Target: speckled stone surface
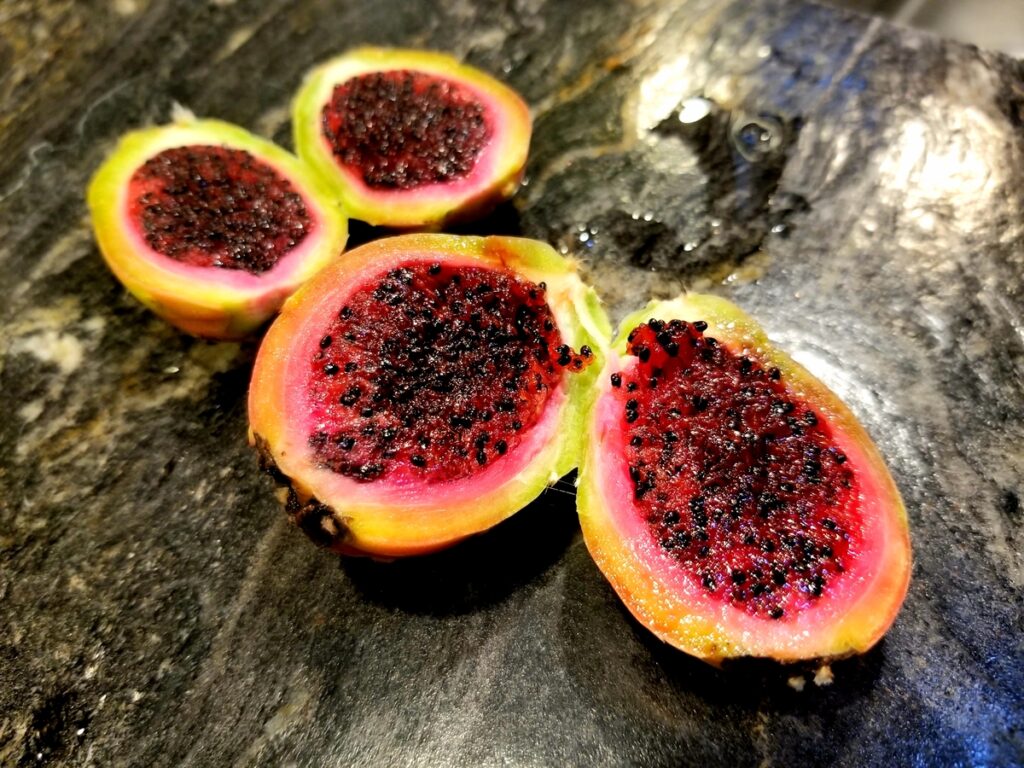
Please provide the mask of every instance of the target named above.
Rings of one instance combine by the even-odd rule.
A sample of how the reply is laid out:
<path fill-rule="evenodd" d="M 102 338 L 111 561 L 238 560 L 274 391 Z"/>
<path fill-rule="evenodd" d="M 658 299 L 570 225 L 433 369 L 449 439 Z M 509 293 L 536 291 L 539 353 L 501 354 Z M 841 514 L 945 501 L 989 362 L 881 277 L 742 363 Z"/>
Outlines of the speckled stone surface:
<path fill-rule="evenodd" d="M 6 0 L 0 8 L 0 388 L 5 406 L 0 436 L 0 765 L 279 766 L 845 765 L 1007 766 L 1024 763 L 1023 491 L 1024 449 L 1024 65 L 842 12 L 782 0 L 415 2 L 79 2 Z M 245 395 L 255 344 L 211 344 L 184 337 L 142 309 L 107 272 L 92 240 L 82 194 L 89 176 L 123 130 L 167 118 L 174 101 L 289 143 L 288 101 L 308 66 L 363 41 L 447 49 L 505 78 L 526 96 L 537 117 L 528 187 L 475 231 L 517 232 L 547 240 L 580 259 L 616 316 L 647 299 L 695 286 L 731 297 L 762 320 L 777 341 L 847 399 L 889 460 L 911 516 L 915 563 L 908 601 L 887 638 L 866 656 L 833 665 L 834 684 L 816 687 L 812 669 L 748 661 L 717 671 L 661 645 L 624 611 L 582 546 L 568 480 L 497 530 L 440 555 L 394 564 L 342 560 L 315 549 L 287 523 L 245 440 Z M 709 99 L 712 114 L 695 125 L 680 122 L 676 109 L 691 96 Z"/>

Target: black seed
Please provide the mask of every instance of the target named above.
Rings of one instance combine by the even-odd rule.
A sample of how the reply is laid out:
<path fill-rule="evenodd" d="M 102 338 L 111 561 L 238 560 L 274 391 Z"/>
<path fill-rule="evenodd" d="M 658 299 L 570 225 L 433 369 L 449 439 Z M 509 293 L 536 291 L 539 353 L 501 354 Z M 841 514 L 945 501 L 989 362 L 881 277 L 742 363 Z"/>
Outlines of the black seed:
<path fill-rule="evenodd" d="M 663 330 L 665 326 L 664 322 L 655 318 L 651 318 L 648 322 L 648 326 L 657 333 Z"/>
<path fill-rule="evenodd" d="M 641 362 L 647 362 L 650 358 L 650 349 L 645 346 L 640 347 L 636 348 L 635 352 L 637 356 Z"/>
<path fill-rule="evenodd" d="M 775 585 L 781 586 L 786 583 L 786 573 L 780 570 L 776 569 L 772 573 L 772 580 Z"/>
<path fill-rule="evenodd" d="M 702 578 L 702 583 L 705 588 L 710 591 L 714 590 L 716 586 L 716 583 L 713 575 L 707 572 Z"/>
<path fill-rule="evenodd" d="M 709 401 L 704 397 L 700 395 L 695 395 L 693 398 L 693 407 L 696 411 L 701 412 L 707 409 L 709 405 Z"/>
<path fill-rule="evenodd" d="M 360 410 L 360 416 L 364 418 L 371 418 L 374 414 L 373 408 L 365 407 Z"/>
<path fill-rule="evenodd" d="M 518 431 L 522 429 L 522 425 L 523 426 L 521 422 L 517 420 L 513 421 L 511 426 L 514 431 Z"/>
<path fill-rule="evenodd" d="M 630 382 L 627 386 L 627 391 L 629 392 L 633 392 L 637 390 L 639 385 L 635 382 Z"/>
<path fill-rule="evenodd" d="M 355 441 L 352 437 L 346 437 L 341 438 L 337 441 L 340 448 L 347 451 L 352 449 L 354 447 Z"/>
<path fill-rule="evenodd" d="M 784 614 L 783 608 L 776 606 L 769 610 L 769 616 L 773 619 L 780 619 Z"/>
<path fill-rule="evenodd" d="M 626 423 L 633 423 L 638 419 L 639 415 L 636 411 L 627 411 L 626 416 Z"/>
<path fill-rule="evenodd" d="M 676 433 L 672 431 L 667 431 L 663 436 L 663 438 L 666 443 L 673 443 L 678 441 L 678 437 Z"/>
<path fill-rule="evenodd" d="M 593 353 L 591 348 L 587 345 L 583 345 L 580 349 L 580 354 L 585 358 L 590 358 Z"/>
<path fill-rule="evenodd" d="M 638 447 L 642 445 L 643 441 L 640 436 L 633 436 L 630 441 L 630 445 L 633 447 Z"/>
<path fill-rule="evenodd" d="M 653 389 L 657 387 L 658 378 L 653 376 L 648 379 L 648 384 L 649 388 Z"/>
<path fill-rule="evenodd" d="M 475 457 L 478 464 L 483 465 L 486 463 L 487 459 L 486 453 L 482 450 L 478 450 Z"/>
<path fill-rule="evenodd" d="M 818 597 L 822 594 L 822 590 L 824 586 L 824 578 L 820 575 L 816 574 L 811 579 L 809 585 L 809 591 L 812 596 Z"/>
<path fill-rule="evenodd" d="M 752 371 L 753 367 L 753 363 L 750 359 L 746 357 L 742 357 L 740 361 L 740 371 L 742 375 L 747 375 Z"/>
<path fill-rule="evenodd" d="M 846 462 L 847 458 L 844 454 L 840 452 L 836 452 L 834 459 L 836 463 L 841 465 Z"/>
<path fill-rule="evenodd" d="M 428 273 L 431 275 L 436 275 L 440 273 L 441 269 L 441 263 L 433 263 L 428 269 Z"/>
<path fill-rule="evenodd" d="M 410 457 L 410 463 L 417 467 L 423 467 L 426 465 L 426 461 L 423 455 L 415 454 Z"/>
<path fill-rule="evenodd" d="M 710 548 L 706 545 L 701 547 L 698 551 L 698 556 L 702 558 L 707 557 L 710 552 Z"/>
<path fill-rule="evenodd" d="M 355 372 L 358 368 L 358 364 L 354 362 L 347 362 L 344 367 L 344 370 L 349 373 Z"/>
<path fill-rule="evenodd" d="M 708 325 L 705 321 L 701 320 L 697 320 L 693 324 L 694 329 L 702 333 L 707 329 Z"/>
<path fill-rule="evenodd" d="M 332 342 L 332 338 L 330 335 L 326 335 L 320 340 L 319 345 L 322 350 L 330 346 Z"/>
<path fill-rule="evenodd" d="M 673 537 L 668 537 L 661 540 L 661 545 L 663 549 L 670 550 L 676 547 L 676 543 Z"/>
<path fill-rule="evenodd" d="M 831 558 L 834 554 L 831 546 L 827 544 L 820 546 L 820 553 L 823 557 L 827 558 Z"/>
<path fill-rule="evenodd" d="M 629 474 L 631 478 L 634 483 L 639 483 L 641 480 L 641 475 L 639 467 L 631 466 L 629 469 Z"/>
<path fill-rule="evenodd" d="M 507 445 L 506 441 L 502 440 L 498 440 L 494 445 L 494 450 L 500 455 L 504 455 L 507 450 Z"/>
<path fill-rule="evenodd" d="M 664 346 L 665 352 L 671 357 L 676 357 L 679 352 L 679 345 L 674 341 L 672 341 L 665 345 Z"/>
<path fill-rule="evenodd" d="M 347 406 L 351 406 L 354 405 L 362 394 L 362 390 L 358 385 L 354 385 L 347 390 L 339 399 L 340 404 Z"/>
<path fill-rule="evenodd" d="M 637 410 L 639 405 L 637 399 L 631 399 L 626 402 L 625 407 L 627 411 Z"/>
<path fill-rule="evenodd" d="M 680 518 L 679 513 L 674 510 L 668 510 L 664 515 L 663 520 L 666 525 L 674 525 L 679 522 Z"/>
<path fill-rule="evenodd" d="M 816 426 L 818 422 L 816 414 L 812 411 L 808 411 L 804 416 L 804 422 L 809 426 Z"/>
<path fill-rule="evenodd" d="M 738 570 L 734 570 L 731 574 L 731 578 L 733 583 L 737 585 L 741 585 L 745 583 L 747 579 L 746 573 Z"/>
<path fill-rule="evenodd" d="M 340 310 L 339 315 L 340 319 L 349 319 L 352 315 L 352 311 L 350 307 L 346 306 Z"/>
<path fill-rule="evenodd" d="M 837 524 L 833 519 L 825 517 L 821 521 L 821 525 L 825 528 L 829 530 L 836 530 Z"/>
<path fill-rule="evenodd" d="M 692 543 L 692 538 L 690 534 L 686 531 L 680 531 L 675 534 L 675 538 L 678 544 L 682 547 L 687 547 Z"/>
<path fill-rule="evenodd" d="M 613 373 L 610 377 L 610 381 L 613 387 L 617 388 L 621 386 L 621 375 L 618 373 Z"/>
<path fill-rule="evenodd" d="M 329 376 L 333 376 L 337 374 L 340 370 L 339 366 L 334 363 L 328 363 L 323 367 L 323 371 L 325 375 Z"/>
<path fill-rule="evenodd" d="M 769 377 L 774 381 L 779 381 L 781 378 L 781 373 L 780 369 L 776 368 L 771 368 L 769 371 Z"/>

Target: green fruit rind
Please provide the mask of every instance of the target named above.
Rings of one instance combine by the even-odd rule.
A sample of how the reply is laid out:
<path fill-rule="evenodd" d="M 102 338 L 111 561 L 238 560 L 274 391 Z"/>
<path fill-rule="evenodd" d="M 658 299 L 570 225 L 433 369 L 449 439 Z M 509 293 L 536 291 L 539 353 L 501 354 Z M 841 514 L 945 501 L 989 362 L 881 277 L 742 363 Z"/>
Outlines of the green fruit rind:
<path fill-rule="evenodd" d="M 275 144 L 234 125 L 217 120 L 198 119 L 184 113 L 170 124 L 137 130 L 124 135 L 93 176 L 86 194 L 96 238 L 106 263 L 127 289 L 148 308 L 188 333 L 208 338 L 241 339 L 262 326 L 277 310 L 290 293 L 343 250 L 347 237 L 347 219 L 326 185 L 294 156 Z M 317 229 L 309 235 L 312 240 L 285 257 L 275 278 L 262 281 L 259 286 L 245 285 L 229 270 L 199 269 L 188 270 L 149 250 L 131 230 L 127 215 L 129 183 L 135 171 L 149 159 L 164 150 L 191 145 L 214 145 L 244 150 L 273 167 L 291 182 L 312 212 Z"/>
<path fill-rule="evenodd" d="M 350 216 L 368 223 L 403 230 L 436 231 L 451 223 L 467 220 L 486 213 L 497 203 L 512 196 L 521 182 L 530 143 L 532 124 L 529 108 L 513 90 L 489 75 L 446 54 L 433 51 L 395 48 L 359 47 L 322 63 L 308 73 L 295 97 L 292 108 L 294 141 L 298 155 L 317 172 L 342 200 Z M 407 190 L 382 190 L 368 188 L 356 175 L 338 165 L 322 134 L 322 111 L 336 86 L 359 75 L 395 70 L 408 70 L 450 79 L 472 89 L 488 108 L 500 114 L 499 129 L 469 177 Z"/>
<path fill-rule="evenodd" d="M 313 505 L 332 520 L 331 525 L 337 532 L 329 546 L 338 552 L 394 557 L 435 551 L 490 527 L 516 512 L 577 466 L 584 443 L 583 417 L 609 339 L 599 331 L 609 327 L 592 292 L 576 275 L 574 265 L 558 256 L 545 244 L 526 239 L 422 234 L 379 239 L 349 252 L 294 294 L 266 335 L 257 357 L 249 399 L 250 440 L 294 491 L 298 505 Z M 582 372 L 569 374 L 547 413 L 526 439 L 538 438 L 537 450 L 525 465 L 496 463 L 481 472 L 495 472 L 477 486 L 474 477 L 439 486 L 416 486 L 414 493 L 373 483 L 358 483 L 318 465 L 309 451 L 302 404 L 296 393 L 308 364 L 293 364 L 294 350 L 302 347 L 303 339 L 320 339 L 323 318 L 337 311 L 335 304 L 364 281 L 420 258 L 493 268 L 505 267 L 535 283 L 546 282 L 548 302 L 564 342 L 578 349 L 589 344 L 595 359 Z M 588 306 L 590 314 L 584 324 L 575 310 L 578 304 Z M 512 451 L 502 461 L 520 461 Z"/>
<path fill-rule="evenodd" d="M 905 597 L 910 579 L 911 553 L 907 515 L 897 487 L 875 445 L 848 407 L 810 372 L 772 345 L 755 320 L 727 300 L 709 295 L 689 294 L 667 301 L 654 301 L 625 318 L 611 343 L 609 354 L 585 421 L 589 437 L 581 462 L 577 505 L 586 544 L 599 567 L 633 615 L 666 643 L 713 664 L 739 656 L 765 657 L 787 662 L 808 659 L 833 659 L 864 652 L 876 644 L 891 625 Z M 714 605 L 689 596 L 671 562 L 643 533 L 635 515 L 627 474 L 621 464 L 623 445 L 602 404 L 611 391 L 607 376 L 625 365 L 629 331 L 651 318 L 708 322 L 705 335 L 713 337 L 735 353 L 746 355 L 766 367 L 777 366 L 788 389 L 826 419 L 859 477 L 862 489 L 860 512 L 868 539 L 850 569 L 844 586 L 832 596 L 838 601 L 804 612 L 791 623 L 756 618 L 726 604 Z"/>

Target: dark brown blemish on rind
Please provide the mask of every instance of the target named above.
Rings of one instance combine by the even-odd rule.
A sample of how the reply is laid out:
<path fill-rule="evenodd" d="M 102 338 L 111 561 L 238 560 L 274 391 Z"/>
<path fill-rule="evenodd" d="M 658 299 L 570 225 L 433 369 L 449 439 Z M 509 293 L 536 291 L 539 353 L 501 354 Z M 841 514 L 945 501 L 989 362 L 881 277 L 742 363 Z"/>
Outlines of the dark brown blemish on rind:
<path fill-rule="evenodd" d="M 348 538 L 348 528 L 340 519 L 333 508 L 312 497 L 303 502 L 291 483 L 290 479 L 279 469 L 272 455 L 268 441 L 258 434 L 254 434 L 253 443 L 258 455 L 259 467 L 261 471 L 270 476 L 279 487 L 287 488 L 287 497 L 285 503 L 285 510 L 292 524 L 303 530 L 310 539 L 318 545 L 330 549 L 340 549 Z"/>
<path fill-rule="evenodd" d="M 338 518 L 333 509 L 312 497 L 303 503 L 293 487 L 289 487 L 285 508 L 291 522 L 305 532 L 313 542 L 320 546 L 330 549 L 336 549 L 344 543 L 348 536 L 348 529 Z"/>

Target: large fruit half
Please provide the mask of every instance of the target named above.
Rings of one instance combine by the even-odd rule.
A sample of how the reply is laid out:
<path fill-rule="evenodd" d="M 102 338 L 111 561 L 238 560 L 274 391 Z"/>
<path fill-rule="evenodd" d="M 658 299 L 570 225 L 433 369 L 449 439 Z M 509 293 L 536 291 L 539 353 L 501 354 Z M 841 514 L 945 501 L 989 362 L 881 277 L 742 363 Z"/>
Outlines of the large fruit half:
<path fill-rule="evenodd" d="M 581 465 L 578 504 L 586 543 L 598 565 L 633 614 L 661 639 L 686 652 L 714 663 L 725 658 L 747 656 L 792 660 L 842 657 L 870 649 L 890 626 L 906 594 L 911 562 L 907 519 L 898 491 L 875 446 L 846 406 L 814 376 L 772 345 L 756 323 L 728 301 L 711 296 L 691 295 L 654 304 L 626 319 L 607 359 L 589 421 L 589 445 Z"/>
<path fill-rule="evenodd" d="M 96 173 L 89 186 L 88 198 L 95 234 L 105 260 L 122 283 L 149 308 L 186 332 L 209 338 L 239 338 L 258 328 L 277 311 L 287 296 L 343 250 L 347 237 L 347 220 L 320 180 L 287 151 L 238 127 L 223 122 L 183 117 L 172 124 L 126 134 Z"/>
<path fill-rule="evenodd" d="M 325 63 L 310 72 L 296 98 L 293 110 L 295 143 L 300 156 L 323 173 L 340 194 L 351 216 L 373 224 L 405 229 L 432 229 L 482 213 L 517 190 L 529 149 L 531 122 L 528 107 L 515 92 L 490 76 L 445 54 L 404 49 L 358 48 Z"/>
<path fill-rule="evenodd" d="M 576 467 L 583 442 L 582 417 L 599 365 L 591 365 L 611 334 L 593 291 L 582 284 L 571 265 L 543 243 L 517 238 L 408 235 L 375 241 L 349 252 L 300 289 L 287 303 L 267 334 L 257 356 L 249 398 L 250 438 L 268 469 L 287 487 L 287 512 L 314 540 L 337 551 L 399 556 L 436 550 L 492 526 L 522 508 L 552 482 Z"/>

